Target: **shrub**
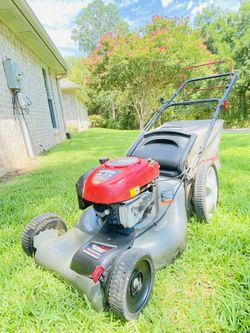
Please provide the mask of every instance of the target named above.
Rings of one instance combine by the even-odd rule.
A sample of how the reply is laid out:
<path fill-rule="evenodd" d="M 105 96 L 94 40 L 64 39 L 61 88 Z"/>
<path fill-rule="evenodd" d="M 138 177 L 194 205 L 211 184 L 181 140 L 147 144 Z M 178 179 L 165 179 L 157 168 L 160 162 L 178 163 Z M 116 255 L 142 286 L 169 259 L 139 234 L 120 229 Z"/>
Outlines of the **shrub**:
<path fill-rule="evenodd" d="M 94 114 L 89 116 L 89 121 L 91 122 L 91 126 L 94 127 L 104 127 L 105 125 L 105 121 L 103 117 L 100 115 Z"/>
<path fill-rule="evenodd" d="M 106 120 L 105 125 L 107 128 L 112 129 L 119 129 L 119 123 L 117 119 L 110 118 Z"/>

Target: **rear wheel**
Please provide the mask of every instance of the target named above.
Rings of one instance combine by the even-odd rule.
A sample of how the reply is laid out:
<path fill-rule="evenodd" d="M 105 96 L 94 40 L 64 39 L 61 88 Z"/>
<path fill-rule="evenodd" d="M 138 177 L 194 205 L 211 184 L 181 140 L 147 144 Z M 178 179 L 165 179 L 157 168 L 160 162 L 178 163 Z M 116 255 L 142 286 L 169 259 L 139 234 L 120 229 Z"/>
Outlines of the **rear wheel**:
<path fill-rule="evenodd" d="M 212 222 L 211 221 L 213 212 L 216 207 L 218 201 L 219 191 L 219 187 L 217 170 L 214 164 L 210 162 L 201 165 L 197 172 L 194 189 L 194 202 L 195 212 L 198 218 L 208 223 Z"/>
<path fill-rule="evenodd" d="M 137 248 L 133 248 L 124 252 L 115 263 L 111 276 L 108 288 L 108 298 L 109 304 L 112 310 L 121 317 L 129 321 L 136 318 L 147 304 L 151 295 L 154 279 L 155 272 L 151 257 L 143 250 Z"/>
<path fill-rule="evenodd" d="M 27 255 L 32 256 L 35 252 L 36 250 L 34 246 L 34 237 L 40 233 L 41 232 L 47 229 L 53 229 L 57 231 L 58 235 L 60 235 L 66 232 L 67 228 L 65 223 L 61 217 L 53 213 L 45 213 L 32 219 L 26 227 L 23 233 L 21 240 L 22 245 L 23 249 Z"/>

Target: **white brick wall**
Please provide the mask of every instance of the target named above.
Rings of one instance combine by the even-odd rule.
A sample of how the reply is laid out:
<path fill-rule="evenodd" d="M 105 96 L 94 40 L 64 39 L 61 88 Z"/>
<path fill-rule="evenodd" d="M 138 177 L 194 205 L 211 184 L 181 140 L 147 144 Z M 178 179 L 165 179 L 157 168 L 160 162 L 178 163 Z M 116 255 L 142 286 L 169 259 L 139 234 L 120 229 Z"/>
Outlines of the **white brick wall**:
<path fill-rule="evenodd" d="M 11 119 L 0 119 L 0 177 L 7 172 L 16 169 L 20 169 L 26 166 L 28 159 L 26 152 L 26 149 L 21 130 L 18 122 L 14 121 Z M 15 159 L 12 157 L 15 156 Z"/>
<path fill-rule="evenodd" d="M 77 120 L 78 118 L 77 112 L 77 108 L 75 94 L 70 91 L 66 90 L 63 90 L 62 93 L 64 106 L 65 106 L 64 110 L 65 114 L 65 120 L 68 121 Z"/>
<path fill-rule="evenodd" d="M 30 109 L 30 113 L 26 115 L 26 121 L 29 129 L 32 145 L 35 155 L 38 155 L 43 149 L 47 149 L 59 142 L 65 139 L 65 134 L 55 75 L 29 48 L 25 46 L 19 38 L 7 27 L 0 21 L 0 132 L 0 173 L 3 173 L 5 168 L 7 171 L 6 160 L 11 168 L 19 168 L 28 160 L 25 146 L 19 122 L 13 115 L 12 94 L 8 88 L 3 66 L 3 59 L 10 58 L 16 62 L 23 72 L 24 76 L 22 87 L 22 93 L 28 96 L 32 102 Z M 52 127 L 46 92 L 42 72 L 42 68 L 46 69 L 49 79 L 53 102 L 57 120 L 58 127 L 55 131 Z"/>
<path fill-rule="evenodd" d="M 89 126 L 88 116 L 87 111 L 83 104 L 79 101 L 74 91 L 70 90 L 63 90 L 62 92 L 64 107 L 65 120 L 68 128 L 72 127 L 80 130 L 87 129 Z"/>

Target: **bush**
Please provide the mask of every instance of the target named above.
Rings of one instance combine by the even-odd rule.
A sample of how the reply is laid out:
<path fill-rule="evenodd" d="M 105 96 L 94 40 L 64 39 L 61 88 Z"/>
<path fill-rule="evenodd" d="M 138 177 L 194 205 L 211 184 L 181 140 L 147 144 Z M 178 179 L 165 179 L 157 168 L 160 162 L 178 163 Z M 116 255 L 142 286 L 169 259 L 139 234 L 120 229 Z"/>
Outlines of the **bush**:
<path fill-rule="evenodd" d="M 117 119 L 110 118 L 106 120 L 105 125 L 107 128 L 112 129 L 119 129 L 119 123 Z"/>
<path fill-rule="evenodd" d="M 100 115 L 94 114 L 89 116 L 89 121 L 91 122 L 91 126 L 94 127 L 104 127 L 105 125 L 105 121 L 103 117 Z"/>
<path fill-rule="evenodd" d="M 122 129 L 130 130 L 137 129 L 139 128 L 139 124 L 136 113 L 132 111 L 134 111 L 135 110 L 127 109 L 121 114 L 119 124 L 119 128 Z"/>

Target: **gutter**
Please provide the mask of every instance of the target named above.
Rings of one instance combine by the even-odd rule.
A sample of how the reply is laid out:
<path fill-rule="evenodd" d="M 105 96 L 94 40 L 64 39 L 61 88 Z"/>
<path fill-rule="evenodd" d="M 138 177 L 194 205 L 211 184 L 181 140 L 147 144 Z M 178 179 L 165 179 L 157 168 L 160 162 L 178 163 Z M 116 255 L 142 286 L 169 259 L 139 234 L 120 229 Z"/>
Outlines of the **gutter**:
<path fill-rule="evenodd" d="M 37 35 L 52 55 L 54 56 L 65 72 L 65 74 L 66 74 L 69 68 L 66 62 L 63 57 L 60 53 L 52 40 L 40 22 L 31 8 L 27 3 L 25 0 L 12 0 L 12 2 L 25 19 L 29 24 L 31 26 L 32 30 L 36 32 Z"/>

